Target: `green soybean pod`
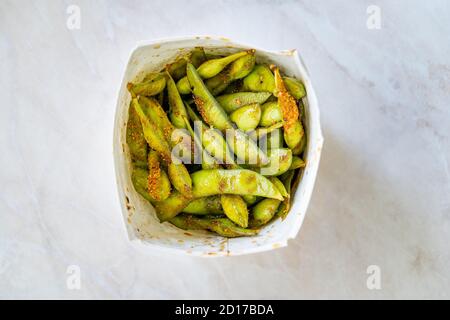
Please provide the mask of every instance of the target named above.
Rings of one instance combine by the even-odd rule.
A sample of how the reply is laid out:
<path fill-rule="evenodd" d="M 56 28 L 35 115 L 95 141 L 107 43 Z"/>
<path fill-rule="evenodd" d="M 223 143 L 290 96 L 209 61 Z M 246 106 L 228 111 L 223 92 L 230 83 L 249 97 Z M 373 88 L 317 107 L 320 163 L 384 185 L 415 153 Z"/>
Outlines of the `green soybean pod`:
<path fill-rule="evenodd" d="M 193 184 L 193 194 L 195 198 L 223 194 L 252 195 L 283 200 L 282 196 L 276 187 L 265 177 L 253 171 L 244 169 L 224 170 L 226 169 L 216 169 L 214 170 L 202 170 L 192 173 L 191 176 Z"/>
<path fill-rule="evenodd" d="M 136 167 L 134 167 L 131 176 L 131 180 L 134 187 L 136 191 L 137 192 L 144 198 L 148 201 L 152 203 L 152 204 L 159 200 L 154 198 L 153 198 L 148 191 L 148 170 Z"/>
<path fill-rule="evenodd" d="M 159 156 L 157 152 L 151 149 L 148 155 L 148 167 L 149 171 L 148 176 L 148 192 L 152 198 L 158 201 L 162 201 L 168 198 L 171 192 L 171 185 L 167 174 L 161 167 Z"/>
<path fill-rule="evenodd" d="M 145 139 L 141 123 L 138 115 L 134 107 L 130 104 L 127 123 L 126 132 L 126 141 L 129 148 L 131 160 L 140 166 L 146 166 L 147 160 L 147 149 L 148 151 L 147 143 Z"/>
<path fill-rule="evenodd" d="M 177 164 L 173 162 L 168 165 L 168 172 L 170 180 L 175 188 L 177 190 L 186 197 L 191 198 L 192 196 L 192 181 L 188 171 L 183 163 Z"/>
<path fill-rule="evenodd" d="M 240 108 L 246 105 L 257 103 L 260 104 L 264 104 L 271 95 L 271 93 L 265 92 L 239 92 L 232 94 L 228 94 L 217 97 L 217 101 L 223 108 L 227 113 L 231 113 Z"/>
<path fill-rule="evenodd" d="M 165 75 L 160 74 L 159 75 L 148 81 L 140 83 L 132 84 L 134 83 L 128 83 L 127 87 L 133 97 L 140 96 L 140 95 L 145 96 L 153 96 L 158 94 L 162 91 L 163 91 L 166 85 L 166 80 L 164 76 Z"/>
<path fill-rule="evenodd" d="M 207 79 L 213 77 L 218 74 L 227 66 L 234 61 L 246 55 L 249 51 L 240 52 L 221 58 L 208 60 L 198 67 L 198 73 L 203 79 Z"/>
<path fill-rule="evenodd" d="M 261 198 L 261 197 L 249 195 L 243 195 L 242 198 L 246 203 L 248 205 L 252 205 L 258 202 Z"/>
<path fill-rule="evenodd" d="M 292 160 L 292 163 L 289 169 L 290 170 L 295 170 L 299 168 L 304 168 L 306 166 L 306 162 L 305 164 L 304 160 L 297 156 L 294 156 Z"/>
<path fill-rule="evenodd" d="M 218 215 L 225 214 L 222 207 L 221 200 L 220 196 L 211 196 L 209 197 L 204 197 L 193 200 L 188 206 L 183 209 L 183 212 L 195 215 Z"/>
<path fill-rule="evenodd" d="M 226 139 L 231 150 L 239 159 L 238 164 L 240 163 L 261 166 L 267 165 L 269 162 L 269 160 L 265 153 L 259 148 L 256 142 L 242 131 L 240 130 L 230 130 L 232 129 L 226 131 Z"/>
<path fill-rule="evenodd" d="M 167 89 L 170 109 L 169 110 L 170 118 L 173 125 L 177 128 L 185 128 L 184 118 L 187 117 L 187 114 L 184 103 L 177 89 L 177 87 L 174 81 L 167 71 Z"/>
<path fill-rule="evenodd" d="M 270 222 L 277 212 L 280 205 L 281 201 L 274 199 L 264 199 L 253 207 L 252 212 L 252 216 L 250 222 L 250 227 L 260 227 Z"/>
<path fill-rule="evenodd" d="M 141 95 L 138 100 L 148 118 L 159 127 L 160 131 L 167 141 L 170 141 L 172 132 L 174 129 L 174 127 L 170 121 L 166 113 L 157 100 L 153 98 L 148 98 Z"/>
<path fill-rule="evenodd" d="M 285 198 L 289 196 L 289 194 L 286 189 L 283 183 L 278 177 L 272 176 L 273 177 L 269 177 L 269 179 Z"/>
<path fill-rule="evenodd" d="M 285 148 L 280 149 L 272 149 L 268 151 L 269 160 L 269 164 L 260 168 L 259 173 L 265 176 L 278 176 L 288 171 L 292 163 L 292 150 Z"/>
<path fill-rule="evenodd" d="M 183 77 L 176 83 L 177 89 L 180 94 L 186 95 L 191 93 L 192 92 L 191 87 L 191 85 L 188 79 L 188 77 Z"/>
<path fill-rule="evenodd" d="M 286 197 L 281 204 L 276 215 L 282 218 L 283 221 L 287 216 L 289 212 L 291 205 L 292 197 L 291 192 L 292 182 L 295 175 L 296 170 L 291 170 L 287 172 L 286 172 L 281 178 L 286 189 L 290 197 Z"/>
<path fill-rule="evenodd" d="M 261 106 L 262 113 L 259 125 L 263 127 L 268 127 L 275 124 L 280 122 L 283 121 L 281 110 L 278 105 L 278 102 L 273 101 L 271 102 L 267 102 Z"/>
<path fill-rule="evenodd" d="M 195 68 L 192 64 L 187 64 L 187 71 L 188 79 L 190 84 L 193 89 L 194 99 L 197 108 L 205 122 L 212 126 L 221 130 L 225 130 L 233 127 L 233 126 L 226 113 L 208 90 L 197 72 Z"/>
<path fill-rule="evenodd" d="M 267 65 L 256 65 L 251 73 L 244 78 L 243 83 L 243 90 L 246 90 L 256 92 L 268 92 L 273 93 L 275 90 L 275 79 L 273 74 L 270 69 Z"/>
<path fill-rule="evenodd" d="M 187 197 L 179 192 L 174 190 L 169 197 L 163 201 L 155 202 L 153 204 L 155 210 L 160 222 L 168 221 L 182 212 L 185 207 L 192 201 L 192 198 Z"/>
<path fill-rule="evenodd" d="M 306 91 L 304 86 L 303 83 L 296 79 L 289 77 L 283 77 L 283 80 L 287 89 L 292 96 L 297 100 L 299 100 L 306 96 Z"/>
<path fill-rule="evenodd" d="M 247 228 L 248 224 L 248 211 L 247 206 L 244 200 L 238 195 L 229 194 L 225 194 L 221 196 L 221 202 L 223 210 L 226 216 L 233 222 L 239 226 L 243 228 Z"/>
<path fill-rule="evenodd" d="M 256 103 L 257 104 L 252 104 L 244 106 L 238 109 L 230 114 L 230 120 L 234 122 L 238 127 L 240 129 L 244 131 L 248 131 L 253 130 L 257 127 L 261 119 L 261 109 L 260 105 Z"/>

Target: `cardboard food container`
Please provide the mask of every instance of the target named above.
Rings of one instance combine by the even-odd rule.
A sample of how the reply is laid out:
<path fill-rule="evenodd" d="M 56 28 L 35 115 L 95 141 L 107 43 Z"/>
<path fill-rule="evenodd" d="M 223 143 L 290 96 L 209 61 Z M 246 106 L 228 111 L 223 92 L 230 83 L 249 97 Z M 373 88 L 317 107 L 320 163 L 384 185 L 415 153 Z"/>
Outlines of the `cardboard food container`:
<path fill-rule="evenodd" d="M 129 239 L 136 248 L 146 251 L 157 249 L 171 252 L 204 257 L 231 256 L 255 253 L 287 246 L 288 240 L 296 237 L 302 225 L 315 183 L 323 142 L 317 98 L 306 68 L 296 50 L 272 52 L 251 45 L 238 43 L 224 38 L 203 36 L 142 42 L 132 52 L 125 71 L 119 93 L 116 110 L 113 141 L 116 178 L 123 216 Z M 296 187 L 290 212 L 284 222 L 279 219 L 263 228 L 258 236 L 229 239 L 221 237 L 205 231 L 187 231 L 179 229 L 167 222 L 160 223 L 151 204 L 142 198 L 135 190 L 131 181 L 131 162 L 126 141 L 126 125 L 131 97 L 126 87 L 127 83 L 142 80 L 147 73 L 160 71 L 168 63 L 172 62 L 179 56 L 199 46 L 204 47 L 207 53 L 228 54 L 247 49 L 256 49 L 257 62 L 277 65 L 284 74 L 302 80 L 307 90 L 307 97 L 303 99 L 306 112 L 305 130 L 307 134 L 308 141 L 305 153 L 306 167 L 300 175 L 300 181 Z"/>

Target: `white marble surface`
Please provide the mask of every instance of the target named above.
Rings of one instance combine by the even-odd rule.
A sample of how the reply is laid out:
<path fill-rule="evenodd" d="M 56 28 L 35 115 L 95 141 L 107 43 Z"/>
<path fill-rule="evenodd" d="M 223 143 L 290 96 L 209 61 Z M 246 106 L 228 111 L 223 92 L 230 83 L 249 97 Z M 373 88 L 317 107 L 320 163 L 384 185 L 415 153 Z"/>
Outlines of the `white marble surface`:
<path fill-rule="evenodd" d="M 417 0 L 265 1 L 231 1 L 193 1 L 187 5 L 180 1 L 16 1 L 0 0 L 0 140 L 2 146 L 0 180 L 0 298 L 333 298 L 450 298 L 450 150 L 449 139 L 450 117 L 450 3 L 445 0 L 421 1 Z M 133 250 L 127 241 L 116 192 L 112 153 L 112 128 L 117 91 L 129 52 L 138 40 L 196 34 L 216 34 L 275 50 L 298 48 L 309 68 L 321 106 L 325 145 L 315 191 L 300 235 L 287 248 L 257 255 L 216 259 L 207 259 L 170 255 L 156 251 L 145 254 Z M 378 4 L 382 11 L 382 30 L 368 30 L 366 8 L 371 4 Z M 81 8 L 81 30 L 66 29 L 66 8 L 75 3 Z M 368 290 L 366 286 L 366 267 L 377 264 L 381 269 L 381 290 Z M 81 272 L 81 290 L 68 290 L 66 269 L 69 265 L 79 265 Z"/>

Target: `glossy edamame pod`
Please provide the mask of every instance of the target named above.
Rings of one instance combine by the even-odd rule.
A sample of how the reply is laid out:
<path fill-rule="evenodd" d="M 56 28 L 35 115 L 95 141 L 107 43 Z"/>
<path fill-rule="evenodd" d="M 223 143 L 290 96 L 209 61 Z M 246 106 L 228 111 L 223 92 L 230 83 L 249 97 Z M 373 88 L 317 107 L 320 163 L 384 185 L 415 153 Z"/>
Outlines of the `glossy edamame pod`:
<path fill-rule="evenodd" d="M 174 81 L 167 71 L 167 88 L 169 104 L 170 110 L 169 108 L 169 113 L 172 124 L 177 128 L 185 128 L 184 118 L 187 117 L 187 112 L 183 101 L 177 89 L 177 87 Z"/>
<path fill-rule="evenodd" d="M 231 150 L 239 159 L 238 163 L 262 166 L 269 164 L 269 160 L 265 153 L 258 147 L 257 143 L 242 131 L 240 130 L 226 130 L 226 140 Z"/>
<path fill-rule="evenodd" d="M 253 207 L 251 219 L 249 223 L 251 227 L 260 227 L 270 222 L 277 212 L 280 205 L 281 201 L 273 199 L 264 199 Z"/>
<path fill-rule="evenodd" d="M 158 94 L 163 91 L 166 85 L 166 80 L 163 74 L 158 74 L 158 75 L 145 82 L 133 84 L 134 83 L 128 83 L 127 87 L 133 97 L 140 96 L 140 95 L 145 96 L 153 96 Z"/>
<path fill-rule="evenodd" d="M 151 121 L 142 108 L 140 104 L 135 97 L 132 101 L 132 105 L 139 117 L 142 126 L 145 139 L 149 145 L 152 149 L 157 151 L 165 162 L 171 162 L 171 151 L 169 145 L 161 131 L 159 127 L 152 121 Z"/>
<path fill-rule="evenodd" d="M 218 160 L 220 164 L 224 164 L 233 166 L 235 163 L 234 156 L 231 150 L 232 150 L 227 143 L 222 135 L 222 133 L 216 129 L 213 128 L 203 129 L 201 142 L 206 151 L 213 157 Z"/>
<path fill-rule="evenodd" d="M 183 212 L 196 215 L 206 215 L 210 214 L 214 215 L 218 215 L 225 214 L 222 207 L 221 200 L 220 196 L 211 196 L 209 197 L 204 197 L 193 200 L 188 206 L 183 209 Z"/>
<path fill-rule="evenodd" d="M 194 122 L 197 121 L 202 121 L 202 119 L 200 117 L 192 108 L 187 102 L 184 102 L 186 110 L 190 120 Z"/>
<path fill-rule="evenodd" d="M 280 192 L 284 198 L 288 197 L 289 195 L 283 183 L 278 177 L 273 176 L 268 178 Z"/>
<path fill-rule="evenodd" d="M 268 151 L 269 163 L 268 165 L 260 168 L 259 173 L 265 176 L 278 176 L 288 171 L 292 163 L 292 150 L 285 148 L 280 149 L 272 149 Z"/>
<path fill-rule="evenodd" d="M 177 164 L 173 162 L 168 164 L 168 172 L 170 180 L 175 189 L 188 198 L 192 198 L 192 181 L 188 171 L 183 163 Z"/>
<path fill-rule="evenodd" d="M 283 121 L 281 110 L 278 105 L 278 102 L 273 101 L 271 102 L 267 102 L 261 106 L 262 113 L 261 118 L 259 125 L 263 127 L 268 127 L 276 123 Z"/>
<path fill-rule="evenodd" d="M 231 238 L 247 236 L 253 236 L 258 234 L 259 230 L 255 229 L 245 229 L 240 227 L 236 225 L 227 218 L 201 218 L 195 217 L 191 215 L 186 215 L 182 214 L 170 220 L 170 222 L 180 229 L 187 230 L 208 230 L 216 233 L 221 236 Z"/>
<path fill-rule="evenodd" d="M 154 98 L 148 98 L 141 95 L 138 100 L 148 118 L 159 127 L 160 131 L 167 141 L 170 141 L 172 132 L 173 132 L 174 128 L 163 108 L 161 106 Z"/>
<path fill-rule="evenodd" d="M 282 196 L 276 187 L 265 177 L 253 171 L 244 169 L 227 170 L 223 169 L 217 169 L 215 170 L 201 170 L 193 173 L 191 176 L 193 184 L 193 194 L 195 198 L 223 194 L 252 195 L 283 200 Z"/>
<path fill-rule="evenodd" d="M 147 143 L 145 139 L 141 123 L 138 115 L 135 109 L 130 105 L 129 109 L 127 125 L 126 132 L 126 141 L 129 148 L 130 154 L 131 159 L 136 165 L 146 167 L 147 159 Z"/>
<path fill-rule="evenodd" d="M 194 101 L 197 107 L 197 108 L 205 122 L 214 127 L 220 130 L 225 130 L 233 127 L 231 122 L 228 117 L 228 116 L 221 106 L 212 95 L 208 90 L 197 72 L 195 68 L 192 64 L 187 64 L 187 75 L 191 86 L 193 90 L 194 97 Z"/>
<path fill-rule="evenodd" d="M 306 141 L 307 143 L 306 134 L 303 134 L 302 139 L 301 137 L 300 143 L 293 149 L 293 154 L 297 156 L 301 155 L 304 151 L 306 147 Z"/>
<path fill-rule="evenodd" d="M 183 77 L 176 83 L 177 89 L 180 94 L 186 95 L 191 93 L 191 85 L 187 77 Z"/>
<path fill-rule="evenodd" d="M 252 205 L 258 202 L 261 197 L 250 195 L 243 195 L 242 198 L 246 203 L 248 205 Z"/>
<path fill-rule="evenodd" d="M 248 51 L 244 51 L 233 54 L 227 56 L 222 58 L 212 59 L 205 62 L 198 67 L 198 73 L 202 79 L 208 79 L 213 77 L 218 74 L 226 67 L 231 63 L 236 60 L 244 56 L 250 52 L 253 52 L 250 50 Z"/>
<path fill-rule="evenodd" d="M 277 215 L 283 219 L 283 221 L 286 217 L 290 209 L 292 196 L 291 194 L 292 182 L 295 175 L 296 170 L 291 170 L 287 172 L 281 177 L 281 179 L 290 197 L 286 197 L 282 202 L 278 210 Z"/>
<path fill-rule="evenodd" d="M 300 168 L 304 168 L 306 166 L 306 162 L 305 164 L 304 160 L 297 156 L 294 156 L 292 160 L 292 163 L 289 169 L 290 170 L 294 170 Z"/>
<path fill-rule="evenodd" d="M 306 96 L 306 91 L 304 86 L 303 83 L 296 79 L 289 77 L 283 77 L 283 80 L 287 89 L 292 96 L 297 100 L 299 100 Z"/>
<path fill-rule="evenodd" d="M 248 75 L 252 70 L 255 64 L 256 59 L 255 56 L 255 50 L 251 50 L 250 52 L 235 61 L 231 63 L 229 67 L 220 73 L 213 77 L 207 80 L 205 83 L 207 87 L 213 95 L 218 95 L 228 87 L 228 85 L 234 81 L 241 79 Z"/>
<path fill-rule="evenodd" d="M 167 221 L 171 219 L 181 213 L 186 206 L 192 201 L 192 198 L 187 197 L 179 192 L 174 190 L 166 200 L 153 203 L 155 210 L 160 221 L 161 222 Z"/>
<path fill-rule="evenodd" d="M 265 92 L 238 92 L 240 93 L 228 94 L 217 97 L 217 101 L 227 113 L 231 113 L 236 110 L 243 106 L 256 103 L 263 104 L 271 95 L 271 93 Z"/>
<path fill-rule="evenodd" d="M 152 203 L 156 202 L 157 200 L 150 195 L 148 191 L 148 176 L 149 174 L 147 170 L 141 168 L 135 167 L 134 166 L 131 176 L 131 180 L 134 187 L 136 191 L 137 192 L 148 201 Z"/>
<path fill-rule="evenodd" d="M 247 206 L 244 200 L 238 195 L 229 194 L 225 194 L 221 196 L 221 202 L 223 210 L 226 216 L 233 222 L 239 226 L 243 228 L 247 228 L 248 224 L 248 211 Z"/>
<path fill-rule="evenodd" d="M 274 76 L 270 69 L 267 65 L 256 65 L 253 70 L 249 75 L 244 78 L 243 83 L 243 89 L 248 91 L 259 92 L 268 92 L 273 93 L 275 89 L 275 81 Z"/>
<path fill-rule="evenodd" d="M 157 152 L 151 149 L 148 155 L 148 167 L 149 171 L 148 176 L 148 192 L 152 198 L 158 201 L 162 201 L 168 198 L 171 192 L 171 185 L 167 174 L 161 167 L 159 156 Z"/>
<path fill-rule="evenodd" d="M 289 94 L 285 86 L 277 67 L 273 67 L 274 73 L 275 73 L 276 95 L 278 98 L 279 105 L 283 116 L 284 124 L 284 137 L 287 144 L 289 148 L 294 149 L 300 142 L 304 134 L 304 130 L 299 118 L 299 111 L 296 103 L 294 98 Z"/>
<path fill-rule="evenodd" d="M 252 104 L 244 106 L 238 109 L 230 114 L 230 120 L 234 122 L 238 127 L 240 129 L 244 131 L 248 131 L 253 130 L 257 127 L 260 121 L 261 117 L 261 109 L 260 105 L 256 103 L 257 104 Z"/>

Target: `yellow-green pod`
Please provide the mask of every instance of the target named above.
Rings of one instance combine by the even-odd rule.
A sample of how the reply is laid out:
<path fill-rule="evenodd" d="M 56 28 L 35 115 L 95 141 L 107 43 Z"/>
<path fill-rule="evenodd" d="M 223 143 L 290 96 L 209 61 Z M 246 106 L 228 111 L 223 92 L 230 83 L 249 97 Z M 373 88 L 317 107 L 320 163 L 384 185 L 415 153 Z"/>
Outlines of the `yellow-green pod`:
<path fill-rule="evenodd" d="M 287 172 L 286 172 L 281 178 L 286 189 L 290 197 L 286 197 L 281 204 L 278 210 L 277 215 L 283 219 L 284 220 L 288 214 L 291 206 L 292 197 L 291 192 L 292 185 L 293 179 L 295 175 L 296 170 L 291 170 Z"/>
<path fill-rule="evenodd" d="M 220 196 L 212 196 L 210 197 L 204 197 L 193 200 L 188 206 L 184 208 L 183 212 L 196 215 L 219 215 L 224 213 L 221 202 Z"/>
<path fill-rule="evenodd" d="M 169 197 L 166 200 L 153 203 L 155 210 L 160 222 L 168 221 L 176 216 L 183 211 L 184 208 L 190 203 L 192 199 L 182 194 L 177 191 L 173 191 Z"/>
<path fill-rule="evenodd" d="M 278 128 L 269 133 L 265 136 L 265 141 L 267 145 L 267 150 L 274 149 L 279 149 L 284 147 L 284 139 L 282 130 Z"/>
<path fill-rule="evenodd" d="M 184 118 L 187 117 L 187 114 L 184 103 L 178 91 L 175 83 L 169 73 L 167 73 L 167 88 L 169 103 L 169 113 L 172 124 L 177 128 L 185 128 Z"/>
<path fill-rule="evenodd" d="M 244 106 L 238 109 L 230 114 L 230 119 L 237 125 L 240 130 L 247 131 L 254 130 L 258 125 L 260 121 L 261 117 L 261 109 L 260 105 L 256 103 L 257 104 L 252 104 Z"/>
<path fill-rule="evenodd" d="M 226 140 L 231 150 L 239 159 L 238 164 L 246 164 L 259 166 L 263 166 L 269 164 L 269 160 L 265 153 L 259 148 L 256 142 L 242 131 L 240 130 L 226 130 Z"/>
<path fill-rule="evenodd" d="M 250 195 L 243 195 L 242 198 L 246 203 L 248 205 L 252 205 L 258 202 L 261 198 L 261 197 L 254 196 Z"/>
<path fill-rule="evenodd" d="M 233 195 L 225 194 L 221 196 L 221 202 L 223 210 L 226 216 L 233 222 L 243 228 L 247 228 L 248 224 L 248 211 L 247 206 L 245 202 L 240 195 Z"/>
<path fill-rule="evenodd" d="M 285 148 L 280 149 L 272 149 L 268 151 L 269 163 L 268 165 L 260 168 L 259 173 L 265 176 L 278 176 L 288 171 L 292 163 L 292 150 Z"/>
<path fill-rule="evenodd" d="M 129 148 L 131 160 L 140 166 L 146 166 L 147 160 L 147 149 L 148 151 L 147 143 L 145 139 L 141 123 L 138 115 L 133 107 L 130 103 L 126 132 L 126 141 Z"/>
<path fill-rule="evenodd" d="M 259 125 L 263 127 L 268 127 L 280 122 L 283 121 L 281 110 L 278 105 L 278 102 L 273 101 L 271 102 L 267 102 L 261 106 L 262 113 Z"/>
<path fill-rule="evenodd" d="M 148 201 L 152 203 L 152 204 L 156 202 L 157 200 L 150 195 L 148 191 L 148 171 L 144 169 L 135 167 L 137 168 L 133 168 L 131 179 L 133 185 L 136 191 L 137 192 Z"/>
<path fill-rule="evenodd" d="M 277 212 L 280 205 L 281 201 L 273 199 L 265 199 L 260 202 L 254 206 L 251 212 L 252 214 L 250 222 L 250 227 L 260 227 L 270 222 Z"/>
<path fill-rule="evenodd" d="M 193 65 L 193 66 L 197 68 L 207 60 L 207 58 L 203 47 L 197 47 L 192 50 L 189 60 Z"/>
<path fill-rule="evenodd" d="M 170 180 L 175 189 L 188 198 L 192 197 L 192 181 L 188 171 L 183 164 L 177 164 L 173 163 L 168 164 L 168 172 Z"/>
<path fill-rule="evenodd" d="M 294 156 L 292 160 L 292 163 L 289 169 L 290 170 L 294 170 L 300 168 L 304 168 L 306 166 L 306 162 L 305 164 L 304 160 L 297 156 Z"/>
<path fill-rule="evenodd" d="M 262 139 L 273 132 L 274 132 L 283 127 L 283 123 L 281 122 L 279 123 L 277 123 L 269 127 L 260 127 L 253 131 L 249 133 L 249 136 L 255 141 Z"/>
<path fill-rule="evenodd" d="M 243 51 L 221 58 L 209 60 L 205 62 L 198 67 L 198 73 L 203 79 L 207 79 L 213 77 L 218 74 L 227 66 L 234 61 L 244 56 L 249 52 Z"/>
<path fill-rule="evenodd" d="M 306 141 L 307 143 L 306 134 L 303 134 L 302 139 L 301 137 L 300 143 L 293 149 L 293 154 L 297 156 L 301 155 L 304 151 L 306 147 Z"/>
<path fill-rule="evenodd" d="M 275 81 L 274 76 L 270 69 L 267 65 L 256 65 L 251 73 L 244 78 L 243 83 L 243 90 L 257 92 L 268 92 L 273 93 L 275 89 Z"/>
<path fill-rule="evenodd" d="M 217 97 L 217 101 L 227 113 L 231 113 L 240 108 L 246 105 L 257 103 L 262 104 L 267 101 L 267 100 L 271 95 L 271 93 L 263 92 L 239 92 L 232 94 L 228 94 Z"/>
<path fill-rule="evenodd" d="M 212 128 L 202 130 L 202 144 L 206 151 L 213 157 L 219 161 L 219 163 L 231 165 L 235 164 L 234 157 L 232 150 L 227 143 L 219 130 Z"/>
<path fill-rule="evenodd" d="M 176 61 L 166 66 L 167 71 L 168 71 L 174 80 L 178 80 L 186 76 L 186 66 L 189 60 L 195 67 L 199 67 L 202 63 L 206 61 L 206 56 L 203 47 L 196 47 L 188 54 L 178 58 Z"/>
<path fill-rule="evenodd" d="M 166 85 L 166 80 L 163 74 L 159 74 L 159 75 L 148 81 L 140 83 L 132 84 L 134 83 L 129 83 L 127 86 L 128 90 L 129 90 L 133 97 L 142 95 L 143 96 L 154 96 L 158 94 L 162 91 L 163 91 Z"/>
<path fill-rule="evenodd" d="M 268 178 L 280 192 L 284 198 L 288 197 L 289 195 L 284 185 L 280 179 L 277 177 L 273 176 Z"/>
<path fill-rule="evenodd" d="M 283 77 L 283 80 L 287 89 L 292 96 L 297 100 L 301 99 L 306 96 L 306 91 L 304 86 L 303 83 L 298 80 L 294 78 L 288 77 Z"/>
<path fill-rule="evenodd" d="M 191 86 L 187 77 L 183 77 L 176 84 L 178 92 L 181 94 L 186 95 L 191 93 Z"/>
<path fill-rule="evenodd" d="M 283 197 L 276 187 L 265 177 L 253 171 L 244 169 L 229 170 L 221 169 L 217 169 L 215 170 L 203 170 L 197 171 L 191 174 L 193 185 L 193 194 L 195 198 L 223 194 L 252 195 L 283 200 Z"/>
<path fill-rule="evenodd" d="M 141 96 L 138 101 L 148 118 L 159 127 L 161 132 L 166 140 L 170 141 L 172 132 L 174 128 L 168 117 L 166 113 L 157 100 L 153 98 L 149 98 Z"/>
<path fill-rule="evenodd" d="M 167 174 L 161 167 L 159 156 L 157 152 L 151 149 L 148 156 L 148 167 L 149 171 L 148 178 L 148 192 L 152 198 L 158 201 L 162 201 L 168 198 L 171 192 L 171 185 Z"/>

